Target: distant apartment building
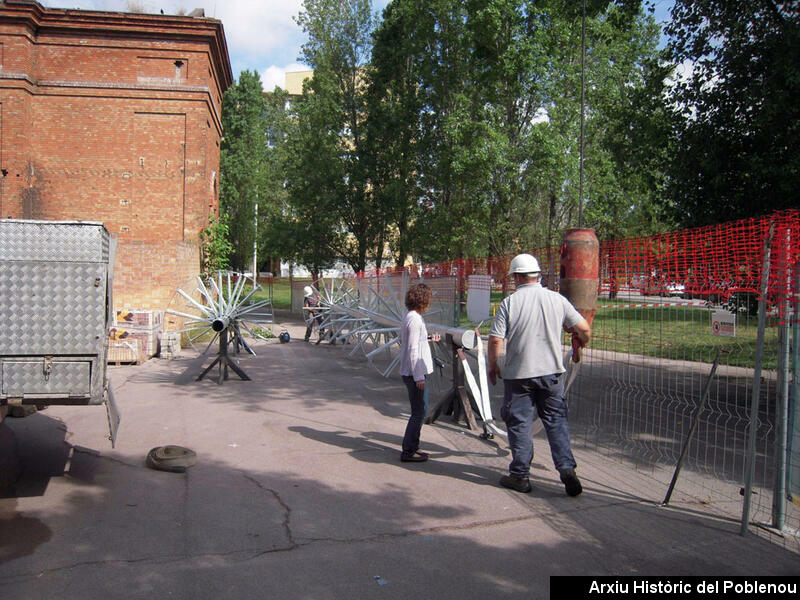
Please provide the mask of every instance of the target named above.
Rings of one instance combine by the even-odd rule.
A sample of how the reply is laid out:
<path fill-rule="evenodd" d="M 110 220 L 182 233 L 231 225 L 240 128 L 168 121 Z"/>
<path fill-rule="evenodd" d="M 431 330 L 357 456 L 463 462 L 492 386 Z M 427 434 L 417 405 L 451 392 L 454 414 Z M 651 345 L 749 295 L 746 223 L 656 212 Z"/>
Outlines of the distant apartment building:
<path fill-rule="evenodd" d="M 5 0 L 0 7 L 0 218 L 101 221 L 119 239 L 114 284 L 115 308 L 165 309 L 174 291 L 199 271 L 199 233 L 218 212 L 221 97 L 233 80 L 222 23 L 194 10 L 188 17 L 46 8 L 32 0 Z"/>
<path fill-rule="evenodd" d="M 299 71 L 290 71 L 285 73 L 285 84 L 284 88 L 290 96 L 301 96 L 302 92 L 303 82 L 307 79 L 311 79 L 313 76 L 313 70 L 301 70 Z"/>

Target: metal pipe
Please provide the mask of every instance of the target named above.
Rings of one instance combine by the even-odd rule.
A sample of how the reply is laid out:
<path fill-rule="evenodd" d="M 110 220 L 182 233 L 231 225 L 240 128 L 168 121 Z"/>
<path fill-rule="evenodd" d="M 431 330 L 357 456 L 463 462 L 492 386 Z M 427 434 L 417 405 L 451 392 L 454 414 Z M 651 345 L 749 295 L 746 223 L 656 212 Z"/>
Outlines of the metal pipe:
<path fill-rule="evenodd" d="M 230 290 L 230 284 L 228 285 L 229 291 L 228 290 L 229 298 L 229 307 L 236 307 L 239 303 L 239 298 L 244 288 L 245 277 L 239 277 L 236 282 L 234 286 L 233 291 Z M 254 284 L 254 290 L 258 287 Z M 228 277 L 230 281 L 230 274 Z"/>
<path fill-rule="evenodd" d="M 685 440 L 670 484 L 662 505 L 666 506 L 668 504 L 684 462 L 690 444 L 699 423 L 699 418 L 705 407 L 715 373 L 718 367 L 721 350 L 718 347 L 711 371 L 704 387 L 701 398 L 688 433 Z"/>
<path fill-rule="evenodd" d="M 760 289 L 755 367 L 754 368 L 750 416 L 750 426 L 746 458 L 747 466 L 745 473 L 744 499 L 740 531 L 741 536 L 748 532 L 750 512 L 751 496 L 755 471 L 755 452 L 758 415 L 758 408 L 760 397 L 760 384 L 763 356 L 766 315 L 766 297 L 769 278 L 771 244 L 774 234 L 775 222 L 772 221 L 763 246 L 763 254 L 762 275 Z"/>
<path fill-rule="evenodd" d="M 206 299 L 209 304 L 209 306 L 214 307 L 216 311 L 219 311 L 219 307 L 213 298 L 211 293 L 203 282 L 202 278 L 198 275 L 196 278 L 199 287 L 197 289 Z"/>
<path fill-rule="evenodd" d="M 213 315 L 208 318 L 204 319 L 202 318 L 198 318 L 198 315 L 194 315 L 170 309 L 169 308 L 166 312 L 188 319 L 198 322 L 205 322 L 210 324 L 211 320 L 213 319 Z"/>
<path fill-rule="evenodd" d="M 789 414 L 788 405 L 789 383 L 788 379 L 789 365 L 789 345 L 788 322 L 778 325 L 777 397 L 776 415 L 775 452 L 776 459 L 772 509 L 772 526 L 779 531 L 783 531 L 785 523 L 785 510 L 787 463 L 787 431 Z M 785 305 L 788 309 L 788 300 Z M 785 314 L 788 319 L 788 310 Z"/>
<path fill-rule="evenodd" d="M 228 326 L 231 320 L 227 316 L 222 315 L 213 320 L 211 327 L 214 331 L 218 333 L 224 331 Z"/>
<path fill-rule="evenodd" d="M 181 289 L 178 289 L 177 292 L 183 296 L 183 297 L 200 311 L 208 316 L 212 316 L 214 314 L 211 310 L 197 302 L 193 299 Z"/>
<path fill-rule="evenodd" d="M 242 307 L 241 305 L 237 306 L 230 316 L 233 316 L 237 318 L 241 318 L 242 316 L 254 311 L 255 310 L 269 304 L 269 300 L 263 300 L 256 303 Z"/>
<path fill-rule="evenodd" d="M 209 279 L 210 283 L 211 283 L 213 288 L 216 293 L 218 302 L 217 305 L 217 309 L 220 314 L 224 313 L 227 305 L 224 296 L 222 281 L 222 271 L 218 271 L 217 276 L 218 282 L 213 277 Z"/>
<path fill-rule="evenodd" d="M 399 337 L 394 339 L 382 345 L 366 354 L 366 356 L 368 359 L 379 352 L 399 342 Z"/>
<path fill-rule="evenodd" d="M 457 345 L 467 349 L 472 349 L 476 347 L 477 343 L 474 330 L 470 330 L 446 326 L 434 323 L 426 323 L 426 327 L 429 333 L 437 333 L 443 338 L 448 335 L 452 336 L 454 341 Z M 360 319 L 368 319 L 378 324 L 394 328 L 400 328 L 402 324 L 402 319 L 398 319 L 360 307 L 355 307 L 340 305 L 332 305 L 331 308 L 355 318 Z"/>
<path fill-rule="evenodd" d="M 777 400 L 776 413 L 776 435 L 775 439 L 776 467 L 773 495 L 773 526 L 779 531 L 783 531 L 785 523 L 787 463 L 787 443 L 789 412 L 789 358 L 790 354 L 789 337 L 789 299 L 788 294 L 781 304 L 780 312 L 784 317 L 778 328 Z M 791 233 L 787 229 L 786 234 L 784 254 L 788 263 L 791 252 Z M 785 264 L 787 291 L 791 289 L 791 277 L 790 264 Z"/>
<path fill-rule="evenodd" d="M 386 377 L 391 373 L 396 366 L 399 361 L 401 360 L 402 356 L 401 354 L 397 354 L 393 359 L 387 368 L 383 373 L 383 376 Z"/>
<path fill-rule="evenodd" d="M 791 432 L 792 438 L 787 452 L 789 456 L 794 456 L 793 460 L 790 460 L 789 470 L 787 474 L 787 489 L 796 503 L 800 498 L 794 495 L 794 490 L 800 486 L 800 399 L 797 395 L 800 391 L 800 370 L 799 366 L 800 358 L 800 260 L 795 263 L 795 277 L 793 297 L 792 346 L 792 381 L 790 393 L 790 404 L 794 410 L 790 416 L 790 426 L 788 430 Z"/>

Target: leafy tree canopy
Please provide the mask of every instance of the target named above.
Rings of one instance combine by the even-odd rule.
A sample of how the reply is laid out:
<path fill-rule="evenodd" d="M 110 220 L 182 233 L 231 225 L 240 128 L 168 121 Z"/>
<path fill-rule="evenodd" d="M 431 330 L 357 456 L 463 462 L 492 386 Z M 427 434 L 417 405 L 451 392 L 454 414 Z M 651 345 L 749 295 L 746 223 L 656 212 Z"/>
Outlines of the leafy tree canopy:
<path fill-rule="evenodd" d="M 266 107 L 259 74 L 246 70 L 241 72 L 238 82 L 226 91 L 223 100 L 222 113 L 224 137 L 221 144 L 220 161 L 220 208 L 227 221 L 232 249 L 230 261 L 232 269 L 249 270 L 252 260 L 254 239 L 256 234 L 255 217 L 255 207 L 259 197 L 267 197 L 269 188 L 266 173 L 268 142 L 267 124 L 264 118 Z"/>
<path fill-rule="evenodd" d="M 678 221 L 687 227 L 759 215 L 775 210 L 800 205 L 800 105 L 797 100 L 800 89 L 800 5 L 796 1 L 748 0 L 729 2 L 722 0 L 676 0 L 666 32 L 672 37 L 669 46 L 673 61 L 679 66 L 671 96 L 675 113 L 675 154 L 669 169 L 668 201 Z"/>

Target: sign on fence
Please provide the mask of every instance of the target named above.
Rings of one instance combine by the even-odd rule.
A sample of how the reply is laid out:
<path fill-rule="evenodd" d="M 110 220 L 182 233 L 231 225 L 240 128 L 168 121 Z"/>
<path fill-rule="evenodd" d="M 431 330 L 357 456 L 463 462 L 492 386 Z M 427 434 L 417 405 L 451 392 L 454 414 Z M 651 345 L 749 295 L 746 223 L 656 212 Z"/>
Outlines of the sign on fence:
<path fill-rule="evenodd" d="M 490 309 L 490 302 L 492 277 L 488 275 L 469 275 L 468 280 L 467 315 L 471 322 L 476 322 L 487 320 L 491 318 Z"/>
<path fill-rule="evenodd" d="M 712 334 L 714 335 L 726 337 L 735 337 L 735 314 L 724 310 L 716 310 L 712 312 L 711 325 Z"/>

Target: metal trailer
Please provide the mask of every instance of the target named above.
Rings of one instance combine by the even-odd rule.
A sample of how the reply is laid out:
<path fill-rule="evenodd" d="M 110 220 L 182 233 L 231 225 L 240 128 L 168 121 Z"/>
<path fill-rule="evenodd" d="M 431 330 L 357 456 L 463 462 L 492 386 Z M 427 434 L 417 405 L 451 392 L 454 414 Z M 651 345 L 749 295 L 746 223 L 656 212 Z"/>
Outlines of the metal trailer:
<path fill-rule="evenodd" d="M 6 219 L 0 221 L 0 420 L 13 406 L 84 405 L 106 404 L 110 438 L 113 447 L 119 422 L 119 416 L 106 375 L 106 363 L 110 325 L 112 321 L 112 285 L 116 238 L 111 236 L 102 223 L 91 222 L 43 221 Z"/>

